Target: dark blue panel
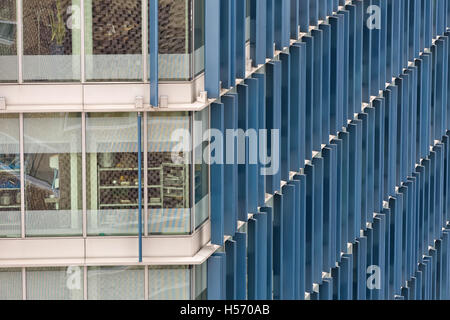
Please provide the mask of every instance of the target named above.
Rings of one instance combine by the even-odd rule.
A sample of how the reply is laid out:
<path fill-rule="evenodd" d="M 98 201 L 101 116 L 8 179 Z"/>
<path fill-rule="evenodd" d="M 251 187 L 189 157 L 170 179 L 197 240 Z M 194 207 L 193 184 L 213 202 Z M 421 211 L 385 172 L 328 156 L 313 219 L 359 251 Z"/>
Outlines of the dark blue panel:
<path fill-rule="evenodd" d="M 233 236 L 237 229 L 237 185 L 238 187 L 237 174 L 236 155 L 230 155 L 227 151 L 228 148 L 224 148 L 226 163 L 224 167 L 224 220 L 225 234 Z M 237 98 L 233 95 L 224 95 L 221 99 L 225 109 L 224 116 L 224 125 L 226 130 L 235 130 L 237 125 Z"/>
<path fill-rule="evenodd" d="M 229 240 L 225 243 L 226 263 L 226 300 L 236 300 L 237 294 L 237 246 L 235 240 Z"/>
<path fill-rule="evenodd" d="M 238 219 L 241 221 L 248 221 L 248 203 L 249 199 L 248 194 L 248 150 L 244 138 L 238 139 L 239 146 L 238 147 L 238 187 Z M 249 114 L 249 87 L 246 85 L 237 85 L 238 99 L 238 128 L 247 131 Z"/>
<path fill-rule="evenodd" d="M 211 164 L 210 170 L 211 206 L 211 243 L 222 246 L 224 241 L 224 170 L 223 159 L 217 158 L 217 152 L 222 152 L 222 150 L 214 150 L 214 155 L 212 152 L 211 156 L 217 159 L 216 163 Z M 214 103 L 211 106 L 211 128 L 219 131 L 223 133 L 224 131 L 224 104 Z"/>
<path fill-rule="evenodd" d="M 312 162 L 314 169 L 315 173 L 314 186 L 314 209 L 313 213 L 314 217 L 314 260 L 313 279 L 314 283 L 320 284 L 322 280 L 323 262 L 323 177 L 324 163 L 323 158 L 315 157 Z"/>
<path fill-rule="evenodd" d="M 257 66 L 265 63 L 266 53 L 265 55 L 266 45 L 266 30 L 267 8 L 266 1 L 255 0 L 251 0 L 251 11 L 250 15 L 251 19 L 250 46 L 250 57 L 252 60 L 253 66 Z"/>
<path fill-rule="evenodd" d="M 295 297 L 295 275 L 295 225 L 296 203 L 295 198 L 297 195 L 296 184 L 290 183 L 282 187 L 283 197 L 284 197 L 283 206 L 283 244 L 282 248 L 283 252 L 282 269 L 283 267 L 282 278 L 283 283 L 282 288 L 283 292 L 282 297 L 286 300 L 293 300 Z"/>
<path fill-rule="evenodd" d="M 247 278 L 246 279 L 247 273 L 247 233 L 236 233 L 234 239 L 236 242 L 237 249 L 236 256 L 236 300 L 246 300 L 247 296 L 247 288 L 246 284 Z"/>
<path fill-rule="evenodd" d="M 305 165 L 306 187 L 306 209 L 305 226 L 306 230 L 305 234 L 306 242 L 306 249 L 305 262 L 306 266 L 305 271 L 305 291 L 311 293 L 313 289 L 313 272 L 315 267 L 314 264 L 314 250 L 315 246 L 314 241 L 314 203 L 315 205 L 314 196 L 314 183 L 315 179 L 314 172 L 314 167 L 311 165 Z"/>
<path fill-rule="evenodd" d="M 290 94 L 291 88 L 291 62 L 290 55 L 282 52 L 279 56 L 282 66 L 281 91 L 282 89 L 281 100 L 281 180 L 285 181 L 289 181 L 290 165 L 290 140 L 291 132 L 290 128 L 291 106 Z"/>
<path fill-rule="evenodd" d="M 284 203 L 283 199 L 283 195 L 279 194 L 275 194 L 273 197 L 273 300 L 284 300 L 283 279 L 283 263 L 284 259 L 283 254 L 283 229 L 284 225 L 283 220 Z"/>
<path fill-rule="evenodd" d="M 241 1 L 237 0 L 239 1 L 235 1 L 236 11 L 235 20 L 236 18 L 236 33 L 235 37 L 236 45 L 236 77 L 241 79 L 245 78 L 246 68 L 246 9 L 246 5 L 247 1 Z"/>
<path fill-rule="evenodd" d="M 225 284 L 226 268 L 226 257 L 225 253 L 214 253 L 207 261 L 207 289 L 208 300 L 226 300 L 226 288 Z"/>
<path fill-rule="evenodd" d="M 320 151 L 322 142 L 322 81 L 323 73 L 322 42 L 323 34 L 322 30 L 315 29 L 311 31 L 311 34 L 314 39 L 314 64 L 313 71 L 314 75 L 313 90 L 313 102 L 312 119 L 313 123 L 312 134 L 313 143 L 312 147 L 314 151 Z"/>

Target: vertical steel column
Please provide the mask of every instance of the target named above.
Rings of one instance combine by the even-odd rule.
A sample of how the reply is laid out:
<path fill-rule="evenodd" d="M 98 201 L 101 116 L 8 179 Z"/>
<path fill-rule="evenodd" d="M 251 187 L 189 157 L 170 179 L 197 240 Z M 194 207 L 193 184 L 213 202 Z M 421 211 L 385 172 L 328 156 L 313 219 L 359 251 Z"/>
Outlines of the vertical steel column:
<path fill-rule="evenodd" d="M 158 0 L 149 0 L 149 40 L 150 48 L 149 52 L 150 74 L 150 105 L 154 107 L 159 107 L 159 96 L 158 92 L 159 72 L 158 60 L 159 50 L 159 22 L 158 15 L 159 11 Z M 207 28 L 206 34 L 208 34 L 208 30 L 212 28 Z M 207 1 L 212 3 L 216 1 L 213 0 L 211 1 Z M 208 8 L 208 5 L 205 6 Z"/>

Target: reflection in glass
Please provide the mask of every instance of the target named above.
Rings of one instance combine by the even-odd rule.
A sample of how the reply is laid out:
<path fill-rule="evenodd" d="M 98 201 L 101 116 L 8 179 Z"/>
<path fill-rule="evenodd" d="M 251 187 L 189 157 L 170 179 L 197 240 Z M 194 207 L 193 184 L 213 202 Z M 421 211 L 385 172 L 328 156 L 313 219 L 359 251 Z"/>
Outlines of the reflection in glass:
<path fill-rule="evenodd" d="M 204 55 L 205 33 L 205 0 L 194 0 L 194 76 L 195 76 L 204 71 Z"/>
<path fill-rule="evenodd" d="M 20 179 L 19 128 L 19 115 L 0 114 L 0 237 L 21 237 L 21 208 Z"/>
<path fill-rule="evenodd" d="M 88 221 L 87 230 L 89 235 L 134 235 L 138 233 L 138 148 L 137 125 L 137 113 L 90 113 L 86 115 L 87 189 L 87 207 Z"/>
<path fill-rule="evenodd" d="M 190 300 L 190 270 L 188 266 L 149 266 L 149 300 Z"/>
<path fill-rule="evenodd" d="M 44 114 L 24 114 L 24 146 L 25 168 L 25 182 L 26 236 L 55 236 L 82 235 L 82 191 L 81 170 L 82 166 L 81 159 L 81 113 L 46 113 Z"/>
<path fill-rule="evenodd" d="M 197 228 L 209 218 L 209 166 L 203 155 L 208 154 L 207 150 L 209 147 L 209 141 L 204 141 L 203 138 L 204 133 L 209 129 L 209 108 L 206 108 L 202 111 L 194 113 L 194 166 L 195 170 L 194 174 L 195 188 L 194 192 L 195 202 L 195 228 Z"/>
<path fill-rule="evenodd" d="M 88 267 L 88 300 L 143 300 L 145 289 L 144 284 L 145 280 L 144 267 L 132 267 L 112 266 L 110 267 Z"/>
<path fill-rule="evenodd" d="M 207 264 L 206 262 L 202 264 L 194 266 L 195 278 L 195 299 L 198 300 L 207 300 Z"/>
<path fill-rule="evenodd" d="M 189 113 L 185 112 L 169 113 L 149 113 L 148 118 L 148 211 L 149 234 L 186 234 L 191 232 L 190 215 L 190 173 L 189 159 L 190 153 L 185 149 L 175 149 L 190 137 Z"/>
<path fill-rule="evenodd" d="M 83 286 L 84 282 L 83 277 L 83 267 L 71 266 L 69 267 L 59 267 L 37 268 L 26 268 L 27 300 L 83 300 L 84 296 Z"/>
<path fill-rule="evenodd" d="M 0 300 L 23 300 L 22 287 L 23 289 L 22 280 L 22 270 L 18 268 L 10 268 L 6 269 L 0 269 Z"/>
<path fill-rule="evenodd" d="M 86 63 L 86 79 L 94 81 L 106 80 L 113 81 L 135 80 L 142 81 L 142 5 L 141 0 L 129 0 L 125 1 L 109 0 L 84 0 L 85 12 L 85 41 Z"/>
<path fill-rule="evenodd" d="M 16 0 L 2 0 L 0 3 L 0 82 L 16 82 L 18 77 L 17 72 L 17 64 L 18 60 L 17 56 L 16 35 L 17 26 L 16 11 Z"/>
<path fill-rule="evenodd" d="M 158 59 L 159 73 L 160 80 L 189 80 L 191 77 L 190 62 L 192 50 L 191 35 L 191 13 L 192 0 L 159 0 L 159 55 Z"/>
<path fill-rule="evenodd" d="M 23 76 L 25 81 L 73 81 L 80 80 L 80 55 L 81 49 L 80 14 L 80 0 L 23 0 L 23 43 L 24 47 L 23 68 Z"/>

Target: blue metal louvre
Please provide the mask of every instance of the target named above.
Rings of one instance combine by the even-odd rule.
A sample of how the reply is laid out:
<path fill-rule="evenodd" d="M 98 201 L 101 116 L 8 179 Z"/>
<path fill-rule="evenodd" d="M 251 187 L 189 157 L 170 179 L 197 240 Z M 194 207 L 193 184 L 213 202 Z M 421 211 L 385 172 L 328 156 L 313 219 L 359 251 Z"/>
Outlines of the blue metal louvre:
<path fill-rule="evenodd" d="M 322 283 L 319 287 L 319 300 L 332 300 L 333 298 L 333 280 L 330 278 L 325 278 Z"/>
<path fill-rule="evenodd" d="M 358 113 L 358 119 L 361 120 L 362 125 L 361 130 L 362 134 L 361 139 L 362 137 L 361 152 L 362 156 L 360 160 L 361 164 L 362 171 L 360 173 L 360 182 L 361 190 L 360 188 L 361 201 L 359 202 L 361 215 L 360 221 L 360 225 L 356 227 L 363 230 L 366 229 L 366 224 L 368 220 L 369 211 L 368 198 L 368 189 L 372 194 L 373 190 L 373 185 L 369 190 L 369 174 L 368 137 L 368 113 Z M 373 210 L 369 212 L 373 212 Z M 358 237 L 358 233 L 356 236 Z"/>
<path fill-rule="evenodd" d="M 226 262 L 226 300 L 237 300 L 237 245 L 236 241 L 232 240 L 228 240 L 225 244 Z"/>
<path fill-rule="evenodd" d="M 205 2 L 205 25 L 209 26 L 205 30 L 205 89 L 208 93 L 208 98 L 218 98 L 220 94 L 221 64 L 216 62 L 221 61 L 221 29 L 223 28 L 222 23 L 219 24 L 216 22 L 221 20 L 221 1 L 217 0 L 210 0 Z M 155 10 L 157 13 L 158 0 L 152 0 L 155 4 Z M 154 42 L 157 43 L 159 37 L 155 37 Z M 151 70 L 155 70 L 154 69 L 151 64 Z M 156 23 L 157 19 L 152 19 Z M 150 51 L 150 57 L 152 57 L 152 53 Z M 149 81 L 152 82 L 152 77 Z"/>
<path fill-rule="evenodd" d="M 237 230 L 237 206 L 238 202 L 237 197 L 238 197 L 237 190 L 238 183 L 237 179 L 238 171 L 237 173 L 236 155 L 233 149 L 234 155 L 228 154 L 229 147 L 224 148 L 224 160 L 225 158 L 224 172 L 224 231 L 226 235 L 234 236 L 234 235 Z M 224 114 L 224 126 L 225 132 L 228 130 L 235 130 L 237 126 L 237 95 L 224 95 L 221 99 L 225 109 Z"/>
<path fill-rule="evenodd" d="M 275 46 L 276 50 L 283 50 L 283 48 L 288 47 L 290 44 L 290 0 L 275 0 L 274 17 L 274 38 Z"/>
<path fill-rule="evenodd" d="M 214 253 L 207 261 L 207 289 L 208 300 L 226 300 L 226 285 L 225 281 L 226 273 L 226 257 L 225 253 Z"/>
<path fill-rule="evenodd" d="M 374 198 L 375 192 L 375 144 L 376 146 L 375 134 L 376 118 L 375 110 L 372 106 L 365 109 L 368 115 L 368 121 L 367 144 L 367 177 L 366 181 L 367 189 L 367 193 L 366 197 L 367 201 L 367 207 L 366 212 L 367 222 L 372 222 L 372 212 L 381 212 L 381 210 L 375 211 Z M 365 228 L 365 225 L 362 226 Z"/>
<path fill-rule="evenodd" d="M 350 99 L 349 97 L 350 93 L 350 87 L 349 83 L 350 77 L 350 72 L 349 68 L 350 64 L 350 41 L 350 18 L 349 11 L 345 10 L 339 10 L 338 12 L 342 17 L 341 21 L 342 25 L 341 42 L 342 43 L 341 68 L 343 78 L 342 99 L 342 118 L 343 122 L 341 126 L 346 127 L 346 121 L 353 118 L 353 114 L 349 115 L 348 112 L 348 106 Z"/>
<path fill-rule="evenodd" d="M 341 100 L 339 99 L 341 82 L 340 81 L 340 70 L 339 49 L 340 45 L 339 38 L 339 19 L 336 15 L 329 18 L 329 23 L 331 27 L 330 37 L 331 45 L 330 78 L 330 130 L 329 134 L 336 134 L 340 129 L 340 105 Z"/>
<path fill-rule="evenodd" d="M 367 244 L 366 259 L 366 266 L 372 266 L 373 264 L 373 242 L 374 244 L 373 237 L 373 228 L 367 228 L 364 232 L 363 234 Z M 372 300 L 373 298 L 373 294 L 372 296 L 373 291 L 372 288 L 366 285 L 365 293 L 367 301 L 368 300 Z M 366 273 L 366 277 L 368 276 Z"/>
<path fill-rule="evenodd" d="M 309 21 L 310 1 L 313 1 L 311 0 L 299 0 L 299 19 L 300 31 L 303 32 L 309 32 Z"/>
<path fill-rule="evenodd" d="M 325 144 L 325 145 L 329 143 L 329 135 L 331 134 L 330 125 L 330 84 L 331 54 L 331 25 L 323 23 L 318 27 L 322 32 L 322 50 L 323 54 L 322 69 L 322 107 L 321 114 L 322 112 L 321 125 L 321 144 Z"/>
<path fill-rule="evenodd" d="M 273 240 L 273 209 L 269 207 L 264 207 L 259 210 L 267 215 L 267 235 L 266 239 L 267 247 L 267 277 L 266 282 L 267 286 L 266 299 L 272 299 L 273 297 Z"/>
<path fill-rule="evenodd" d="M 246 79 L 245 83 L 248 87 L 249 94 L 248 99 L 247 128 L 250 135 L 246 138 L 247 142 L 246 150 L 247 148 L 247 190 L 248 194 L 247 205 L 247 209 L 248 213 L 256 213 L 258 205 L 258 193 L 260 193 L 259 186 L 258 157 L 258 128 L 259 94 L 259 80 L 255 79 Z M 264 194 L 264 188 L 260 191 Z"/>
<path fill-rule="evenodd" d="M 238 140 L 238 154 L 237 152 L 238 165 L 238 220 L 246 222 L 248 219 L 248 205 L 249 201 L 248 178 L 248 145 L 245 137 L 240 137 Z M 249 110 L 249 86 L 241 84 L 237 86 L 238 98 L 238 129 L 242 130 L 246 132 L 248 128 Z"/>
<path fill-rule="evenodd" d="M 380 90 L 384 90 L 387 82 L 391 82 L 392 77 L 388 78 L 386 68 L 387 64 L 386 60 L 387 50 L 387 6 L 388 1 L 381 1 L 380 2 L 381 25 L 380 34 L 380 77 L 379 75 L 380 83 Z"/>
<path fill-rule="evenodd" d="M 363 102 L 368 103 L 370 102 L 370 97 L 373 90 L 372 89 L 373 84 L 372 81 L 372 69 L 373 65 L 372 60 L 372 47 L 373 43 L 372 38 L 372 31 L 366 26 L 363 27 L 363 52 L 366 54 L 363 54 L 363 69 L 362 92 L 362 96 Z M 367 12 L 371 4 L 371 0 L 363 0 L 363 12 Z"/>
<path fill-rule="evenodd" d="M 318 2 L 322 0 L 310 0 L 309 9 L 309 25 L 312 26 L 316 26 L 318 25 L 319 15 L 319 4 Z"/>
<path fill-rule="evenodd" d="M 322 30 L 315 29 L 310 32 L 314 40 L 314 48 L 313 52 L 314 56 L 313 61 L 313 71 L 314 75 L 313 90 L 312 127 L 312 136 L 313 142 L 312 149 L 315 151 L 320 151 L 322 142 L 322 87 L 323 67 L 322 42 L 323 34 Z"/>
<path fill-rule="evenodd" d="M 293 179 L 299 182 L 297 189 L 298 193 L 296 196 L 297 202 L 297 210 L 295 214 L 295 225 L 296 229 L 295 233 L 296 237 L 295 243 L 296 245 L 295 256 L 295 270 L 297 282 L 295 288 L 296 288 L 295 295 L 296 300 L 303 300 L 305 291 L 305 270 L 306 240 L 306 175 L 295 175 Z"/>
<path fill-rule="evenodd" d="M 290 54 L 291 71 L 290 74 L 290 113 L 286 115 L 283 114 L 283 121 L 289 121 L 289 127 L 290 133 L 289 142 L 290 142 L 287 156 L 289 157 L 289 171 L 298 172 L 304 165 L 304 160 L 300 160 L 302 156 L 302 152 L 301 149 L 304 148 L 304 141 L 301 132 L 305 129 L 301 127 L 302 118 L 304 118 L 302 101 L 304 92 L 301 90 L 302 82 L 302 74 L 303 70 L 302 61 L 302 47 L 299 45 L 294 45 L 289 48 Z M 283 113 L 286 108 L 286 106 L 283 106 Z"/>
<path fill-rule="evenodd" d="M 267 6 L 266 1 L 256 0 L 251 0 L 250 15 L 251 22 L 250 43 L 250 58 L 252 59 L 252 63 L 254 67 L 265 63 L 266 53 L 265 55 L 266 46 L 267 10 Z"/>
<path fill-rule="evenodd" d="M 385 155 L 385 131 L 384 127 L 385 123 L 385 102 L 384 97 L 380 99 L 375 99 L 373 103 L 375 111 L 375 130 L 374 157 L 374 192 L 373 194 L 374 212 L 382 212 L 382 205 L 384 197 L 384 175 L 385 169 L 384 165 Z"/>
<path fill-rule="evenodd" d="M 231 11 L 236 9 L 233 4 L 235 0 L 224 0 L 220 2 L 220 15 L 215 18 L 220 18 L 220 44 L 217 49 L 220 50 L 220 79 L 222 88 L 231 88 L 234 84 L 234 80 L 232 71 L 235 57 L 235 53 L 233 50 L 234 46 L 233 41 L 235 41 L 235 35 L 233 32 L 234 28 L 232 20 L 235 16 L 234 12 Z M 217 24 L 217 20 L 210 22 L 216 24 Z M 210 28 L 206 28 L 207 31 Z M 207 84 L 206 80 L 204 84 Z"/>
<path fill-rule="evenodd" d="M 353 281 L 353 256 L 350 254 L 344 254 L 342 258 L 341 265 L 340 264 L 341 269 L 340 276 L 340 300 L 353 300 L 353 285 L 352 287 Z"/>
<path fill-rule="evenodd" d="M 253 217 L 259 222 L 258 229 L 258 252 L 259 250 L 257 263 L 258 271 L 258 275 L 257 280 L 258 282 L 257 299 L 262 300 L 266 299 L 270 299 L 267 293 L 268 289 L 268 281 L 267 283 L 268 276 L 268 272 L 271 272 L 273 270 L 268 270 L 267 266 L 268 252 L 267 240 L 268 230 L 268 219 L 272 215 L 262 212 Z"/>
<path fill-rule="evenodd" d="M 223 150 L 214 150 L 214 152 L 211 156 L 215 158 L 216 162 L 211 164 L 210 170 L 211 198 L 211 243 L 222 246 L 224 241 L 224 208 L 225 206 L 224 201 L 225 195 L 224 174 L 223 155 L 221 159 L 219 156 Z M 224 104 L 214 103 L 211 106 L 211 128 L 217 130 L 222 133 L 224 133 Z"/>
<path fill-rule="evenodd" d="M 259 246 L 262 245 L 259 241 L 259 232 L 258 234 L 259 220 L 251 218 L 248 222 L 248 246 L 247 250 L 248 264 L 248 300 L 256 300 L 260 299 L 259 293 L 260 291 L 259 286 L 261 285 L 260 278 L 261 278 L 259 265 L 260 261 L 260 253 Z"/>
<path fill-rule="evenodd" d="M 314 209 L 315 204 L 314 197 L 314 185 L 315 177 L 314 166 L 308 164 L 305 166 L 306 186 L 306 199 L 305 232 L 306 253 L 305 256 L 305 291 L 311 293 L 313 290 L 313 272 L 315 267 L 314 260 L 314 250 L 315 246 L 314 231 Z"/>
<path fill-rule="evenodd" d="M 257 167 L 258 187 L 258 206 L 261 207 L 265 205 L 265 196 L 266 192 L 265 181 L 265 177 L 261 171 L 263 167 L 263 163 L 266 163 L 266 159 L 265 157 L 267 154 L 267 144 L 263 143 L 264 135 L 260 134 L 264 131 L 259 130 L 266 130 L 266 101 L 265 97 L 266 83 L 265 73 L 254 73 L 252 77 L 259 80 L 258 83 L 258 109 L 257 113 L 258 117 L 258 123 L 257 127 L 258 131 L 258 159 L 259 159 Z"/>
<path fill-rule="evenodd" d="M 333 188 L 337 185 L 333 184 L 333 174 L 335 171 L 335 162 L 331 162 L 335 159 L 332 148 L 324 148 L 322 151 L 322 156 L 324 161 L 323 182 L 323 270 L 330 270 L 335 260 L 332 260 L 332 244 L 335 240 L 333 229 L 335 226 L 335 221 L 333 222 L 333 206 L 332 202 L 333 194 Z"/>
<path fill-rule="evenodd" d="M 318 0 L 318 19 L 321 20 L 326 20 L 327 14 L 327 4 L 328 0 Z"/>
<path fill-rule="evenodd" d="M 331 269 L 331 274 L 333 281 L 333 290 L 332 288 L 333 294 L 333 300 L 340 300 L 340 267 L 338 266 L 335 267 Z"/>
<path fill-rule="evenodd" d="M 331 245 L 332 243 L 332 261 L 340 262 L 340 258 L 342 237 L 342 233 L 341 228 L 342 228 L 341 215 L 342 215 L 341 211 L 342 207 L 341 208 L 342 178 L 342 140 L 338 139 L 333 139 L 330 144 L 330 147 L 335 150 L 334 157 L 335 162 L 334 167 L 335 171 L 333 172 L 332 179 L 333 183 L 336 187 L 332 194 L 332 229 L 333 235 Z"/>
<path fill-rule="evenodd" d="M 266 87 L 266 127 L 268 131 L 268 137 L 267 142 L 268 154 L 271 159 L 270 165 L 272 165 L 272 172 L 268 172 L 266 176 L 266 192 L 272 194 L 280 190 L 281 172 L 279 167 L 281 163 L 281 152 L 280 148 L 281 144 L 281 87 L 282 65 L 280 61 L 274 61 L 266 65 L 266 74 L 267 78 Z"/>
<path fill-rule="evenodd" d="M 361 237 L 353 243 L 352 247 L 353 261 L 354 261 L 353 268 L 353 280 L 352 295 L 355 300 L 366 300 L 366 291 L 367 283 L 366 279 L 367 261 L 367 237 Z"/>
<path fill-rule="evenodd" d="M 236 18 L 236 31 L 235 35 L 236 51 L 236 73 L 235 77 L 243 79 L 246 77 L 246 5 L 247 1 L 241 1 L 237 0 L 235 3 L 236 9 L 235 20 Z"/>
<path fill-rule="evenodd" d="M 303 36 L 302 40 L 306 45 L 306 92 L 305 97 L 306 101 L 305 108 L 305 160 L 312 160 L 313 142 L 313 123 L 314 89 L 314 48 L 314 38 L 310 36 Z"/>
<path fill-rule="evenodd" d="M 358 163 L 357 153 L 358 147 L 358 129 L 356 123 L 350 123 L 347 128 L 349 135 L 349 140 L 348 183 L 348 242 L 353 242 L 359 234 L 360 224 L 358 224 L 358 219 L 357 214 L 361 211 L 357 208 L 360 204 L 356 195 L 357 191 Z"/>
<path fill-rule="evenodd" d="M 291 139 L 290 123 L 292 115 L 291 110 L 291 56 L 286 53 L 281 53 L 279 56 L 282 66 L 281 88 L 282 92 L 281 97 L 281 163 L 281 180 L 288 181 L 291 167 L 290 165 Z"/>
<path fill-rule="evenodd" d="M 275 9 L 274 4 L 275 6 L 275 0 L 266 0 L 267 1 L 266 14 L 267 18 L 266 19 L 266 58 L 270 59 L 274 57 L 274 45 L 275 37 L 274 39 L 275 29 Z"/>
<path fill-rule="evenodd" d="M 350 240 L 349 236 L 349 151 L 350 137 L 348 132 L 340 132 L 338 136 L 341 141 L 342 139 L 341 162 L 341 171 L 340 175 L 341 179 L 341 191 L 340 208 L 341 218 L 340 216 L 341 224 L 341 231 L 340 252 L 346 252 L 347 248 L 347 244 Z"/>
<path fill-rule="evenodd" d="M 357 66 L 356 65 L 358 62 L 356 57 L 358 48 L 357 49 L 356 29 L 357 25 L 356 6 L 352 5 L 346 5 L 345 8 L 348 12 L 348 39 L 349 43 L 348 54 L 348 103 L 346 104 L 347 110 L 347 114 L 349 118 L 353 118 L 353 115 L 361 109 L 361 101 L 357 102 L 355 99 L 357 98 L 356 93 L 356 70 Z"/>
<path fill-rule="evenodd" d="M 377 96 L 380 89 L 384 89 L 381 84 L 382 82 L 380 70 L 381 70 L 381 30 L 375 26 L 371 25 L 370 33 L 371 33 L 371 49 L 370 53 L 372 57 L 371 58 L 371 81 L 370 92 L 369 90 L 371 96 Z M 382 9 L 381 8 L 381 0 L 371 0 L 371 5 L 377 6 L 378 10 Z M 382 23 L 382 21 L 378 21 L 375 23 Z M 382 17 L 378 17 L 378 19 L 382 19 Z"/>
<path fill-rule="evenodd" d="M 282 188 L 284 200 L 283 205 L 283 244 L 282 248 L 283 252 L 282 269 L 283 267 L 282 280 L 283 284 L 282 287 L 283 293 L 282 295 L 284 300 L 295 300 L 295 286 L 296 284 L 295 271 L 295 216 L 297 211 L 298 199 L 296 202 L 297 190 L 297 185 L 299 188 L 299 181 L 294 182 L 290 182 Z"/>
<path fill-rule="evenodd" d="M 234 240 L 236 241 L 236 300 L 247 300 L 247 234 L 239 232 L 235 234 Z"/>
<path fill-rule="evenodd" d="M 283 300 L 284 298 L 283 278 L 284 274 L 283 262 L 284 260 L 283 252 L 284 240 L 284 225 L 283 221 L 284 203 L 284 195 L 276 193 L 273 198 L 273 300 Z"/>
<path fill-rule="evenodd" d="M 322 280 L 323 262 L 323 191 L 324 163 L 323 158 L 315 157 L 312 162 L 315 171 L 314 176 L 314 209 L 313 213 L 314 217 L 314 227 L 313 231 L 314 239 L 314 250 L 313 254 L 314 258 L 313 281 L 316 283 L 321 284 Z"/>
<path fill-rule="evenodd" d="M 300 19 L 299 21 L 300 7 L 300 2 L 303 0 L 290 0 L 290 27 L 289 31 L 290 35 L 290 38 L 296 40 L 298 39 L 299 31 Z"/>

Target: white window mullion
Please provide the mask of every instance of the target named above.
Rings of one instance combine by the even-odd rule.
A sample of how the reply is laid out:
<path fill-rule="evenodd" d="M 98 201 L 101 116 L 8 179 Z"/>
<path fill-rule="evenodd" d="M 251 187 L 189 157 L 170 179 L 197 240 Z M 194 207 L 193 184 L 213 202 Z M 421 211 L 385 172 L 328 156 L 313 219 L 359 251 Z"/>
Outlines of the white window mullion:
<path fill-rule="evenodd" d="M 143 119 L 144 123 L 143 128 L 143 145 L 144 143 L 143 150 L 144 154 L 143 158 L 144 164 L 143 166 L 144 170 L 144 187 L 144 202 L 143 200 L 144 208 L 143 212 L 144 214 L 144 235 L 148 237 L 148 137 L 147 133 L 148 127 L 148 113 L 144 111 L 144 115 Z"/>
<path fill-rule="evenodd" d="M 80 54 L 81 75 L 81 81 L 83 84 L 86 80 L 85 69 L 85 19 L 84 0 L 80 0 L 80 24 L 81 44 L 80 49 L 81 47 Z M 84 100 L 83 103 L 84 105 Z"/>
<path fill-rule="evenodd" d="M 20 112 L 19 119 L 19 142 L 20 164 L 20 178 L 21 200 L 21 237 L 25 239 L 25 225 L 26 221 L 25 216 L 25 172 L 24 149 L 24 114 Z"/>
<path fill-rule="evenodd" d="M 82 223 L 83 237 L 87 237 L 87 198 L 86 194 L 87 190 L 87 180 L 86 176 L 87 172 L 86 167 L 86 114 L 84 111 L 82 114 L 82 171 Z"/>

